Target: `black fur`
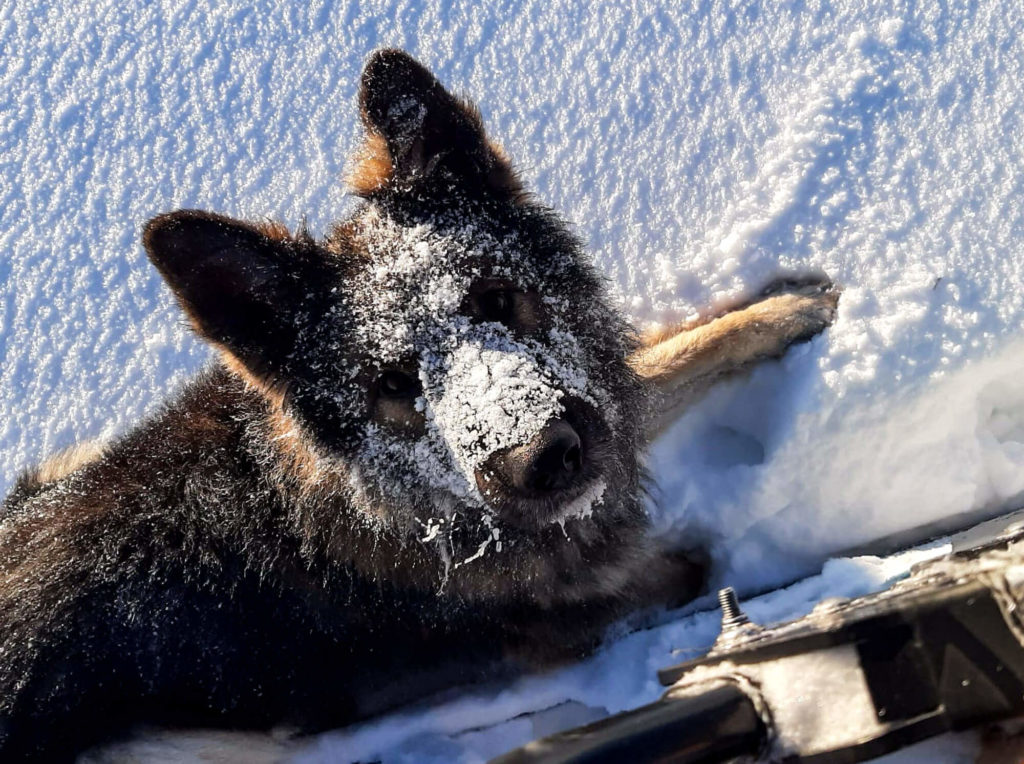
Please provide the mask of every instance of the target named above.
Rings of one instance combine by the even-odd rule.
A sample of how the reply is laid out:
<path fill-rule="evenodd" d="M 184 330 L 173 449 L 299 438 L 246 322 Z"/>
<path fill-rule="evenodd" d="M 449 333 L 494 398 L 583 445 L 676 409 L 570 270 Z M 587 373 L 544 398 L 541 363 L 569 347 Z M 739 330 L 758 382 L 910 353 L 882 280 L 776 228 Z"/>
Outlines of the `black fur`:
<path fill-rule="evenodd" d="M 140 722 L 258 728 L 284 723 L 308 732 L 345 724 L 439 690 L 584 655 L 596 645 L 605 626 L 628 610 L 694 594 L 700 572 L 651 552 L 640 496 L 645 390 L 625 364 L 636 338 L 605 299 L 602 284 L 557 216 L 521 195 L 508 167 L 487 141 L 475 110 L 448 94 L 426 70 L 400 51 L 381 51 L 368 63 L 360 99 L 365 124 L 387 144 L 391 170 L 354 213 L 319 244 L 201 212 L 176 212 L 151 221 L 144 236 L 147 250 L 201 336 L 221 350 L 223 360 L 191 382 L 165 409 L 107 447 L 101 455 L 54 481 L 23 478 L 0 510 L 0 760 L 65 759 Z M 565 417 L 586 442 L 588 458 L 580 481 L 603 479 L 606 493 L 590 515 L 543 522 L 570 494 L 493 498 L 492 506 L 526 505 L 516 523 L 481 508 L 480 500 L 447 489 L 403 451 L 436 436 L 420 410 L 375 392 L 383 369 L 442 385 L 414 353 L 399 354 L 373 327 L 396 316 L 375 314 L 382 288 L 396 306 L 418 298 L 421 282 L 379 272 L 380 254 L 408 246 L 403 233 L 422 225 L 464 244 L 436 255 L 475 285 L 504 279 L 522 302 L 523 321 L 487 330 L 495 340 L 544 351 L 553 327 L 573 338 L 571 363 L 589 380 L 585 391 L 566 391 Z M 418 325 L 406 327 L 420 356 L 444 339 Z M 503 550 L 467 562 L 493 531 Z M 424 529 L 445 513 L 449 523 L 435 540 Z M 515 247 L 516 258 L 494 254 L 494 243 Z M 466 302 L 464 329 L 481 325 Z"/>

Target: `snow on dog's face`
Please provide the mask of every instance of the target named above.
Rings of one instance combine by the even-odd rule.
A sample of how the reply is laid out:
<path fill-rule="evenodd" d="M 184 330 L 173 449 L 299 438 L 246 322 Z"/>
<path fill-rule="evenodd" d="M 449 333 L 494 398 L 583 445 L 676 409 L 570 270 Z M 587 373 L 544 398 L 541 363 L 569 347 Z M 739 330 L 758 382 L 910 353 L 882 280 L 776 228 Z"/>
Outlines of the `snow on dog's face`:
<path fill-rule="evenodd" d="M 617 385 L 608 383 L 608 351 L 620 357 L 624 350 L 620 338 L 586 328 L 589 322 L 616 320 L 602 311 L 595 281 L 544 214 L 508 205 L 449 195 L 445 205 L 402 199 L 374 200 L 347 225 L 351 244 L 364 253 L 365 261 L 347 288 L 354 322 L 352 341 L 369 377 L 370 411 L 354 457 L 360 468 L 356 488 L 389 494 L 391 505 L 426 489 L 419 508 L 430 507 L 430 516 L 416 518 L 429 528 L 451 522 L 453 509 L 468 506 L 496 515 L 509 524 L 527 527 L 591 513 L 601 503 L 607 486 L 601 454 L 609 452 L 611 435 L 621 425 Z"/>
<path fill-rule="evenodd" d="M 612 525 L 638 513 L 641 391 L 624 360 L 634 341 L 575 242 L 555 215 L 525 196 L 508 164 L 486 140 L 477 112 L 445 91 L 425 69 L 400 51 L 382 51 L 371 58 L 363 78 L 360 107 L 369 138 L 350 180 L 364 202 L 320 244 L 202 213 L 181 212 L 155 219 L 146 231 L 146 247 L 202 335 L 223 349 L 240 372 L 268 391 L 280 391 L 280 405 L 317 457 L 312 482 L 340 494 L 369 519 L 442 544 L 459 564 L 459 548 L 480 551 L 575 528 L 584 536 L 588 526 Z"/>

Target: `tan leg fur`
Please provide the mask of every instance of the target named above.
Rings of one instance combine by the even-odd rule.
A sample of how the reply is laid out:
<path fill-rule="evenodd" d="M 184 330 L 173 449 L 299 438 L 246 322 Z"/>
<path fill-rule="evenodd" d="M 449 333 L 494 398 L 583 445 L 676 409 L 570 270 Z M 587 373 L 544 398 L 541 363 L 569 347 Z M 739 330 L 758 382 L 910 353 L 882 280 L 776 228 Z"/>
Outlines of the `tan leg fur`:
<path fill-rule="evenodd" d="M 60 480 L 86 464 L 97 459 L 102 456 L 105 443 L 100 439 L 95 439 L 70 446 L 50 457 L 36 468 L 34 477 L 40 484 L 54 482 Z"/>
<path fill-rule="evenodd" d="M 791 344 L 812 338 L 833 322 L 840 293 L 827 280 L 788 281 L 772 283 L 757 301 L 698 325 L 689 324 L 645 336 L 643 347 L 630 357 L 629 362 L 636 373 L 653 384 L 661 398 L 650 426 L 651 438 L 657 436 L 714 383 L 724 377 L 745 371 L 758 361 L 781 356 Z"/>

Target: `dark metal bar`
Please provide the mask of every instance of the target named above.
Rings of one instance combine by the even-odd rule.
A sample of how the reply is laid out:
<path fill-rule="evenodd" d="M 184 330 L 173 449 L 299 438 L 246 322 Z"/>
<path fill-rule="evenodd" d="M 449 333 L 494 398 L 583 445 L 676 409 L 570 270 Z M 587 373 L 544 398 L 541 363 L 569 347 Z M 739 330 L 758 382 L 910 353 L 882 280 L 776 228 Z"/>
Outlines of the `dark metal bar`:
<path fill-rule="evenodd" d="M 736 686 L 725 685 L 693 697 L 667 699 L 579 728 L 544 738 L 492 760 L 491 764 L 639 764 L 692 764 L 723 761 L 740 755 L 758 753 L 766 743 L 766 730 L 750 699 Z"/>

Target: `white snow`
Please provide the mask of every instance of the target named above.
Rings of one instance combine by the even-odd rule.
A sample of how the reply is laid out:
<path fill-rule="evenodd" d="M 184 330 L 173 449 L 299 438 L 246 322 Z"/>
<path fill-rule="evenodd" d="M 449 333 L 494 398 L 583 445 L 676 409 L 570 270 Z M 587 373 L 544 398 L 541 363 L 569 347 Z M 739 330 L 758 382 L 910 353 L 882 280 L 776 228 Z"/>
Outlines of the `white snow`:
<path fill-rule="evenodd" d="M 638 324 L 684 318 L 753 291 L 782 271 L 823 270 L 844 286 L 838 321 L 825 335 L 743 380 L 722 386 L 667 433 L 650 458 L 661 487 L 654 514 L 665 532 L 699 533 L 713 544 L 719 580 L 753 592 L 815 571 L 826 557 L 883 536 L 961 513 L 990 513 L 1024 499 L 1024 202 L 1024 40 L 1024 6 L 1014 0 L 951 4 L 827 0 L 798 3 L 644 0 L 632 5 L 523 0 L 500 4 L 383 2 L 226 3 L 180 0 L 130 4 L 101 0 L 9 0 L 0 6 L 0 486 L 8 487 L 18 469 L 63 446 L 127 428 L 210 356 L 193 338 L 140 248 L 137 234 L 148 216 L 177 207 L 200 207 L 248 218 L 273 217 L 320 232 L 347 207 L 339 178 L 359 134 L 354 92 L 362 59 L 377 45 L 405 46 L 445 81 L 479 100 L 492 135 L 501 140 L 539 196 L 575 222 Z M 672 661 L 669 648 L 699 649 L 712 641 L 718 617 L 695 612 L 657 630 L 626 636 L 582 666 L 486 691 L 431 711 L 402 713 L 315 743 L 304 760 L 377 757 L 385 761 L 475 761 L 562 725 L 654 699 L 654 669 Z M 822 597 L 868 590 L 889 580 L 882 561 L 835 560 L 818 576 L 751 604 L 752 613 L 766 619 L 792 617 Z M 516 714 L 569 702 L 568 710 L 503 722 Z"/>

